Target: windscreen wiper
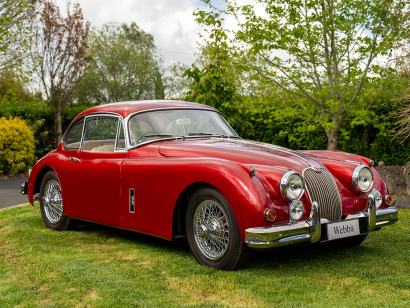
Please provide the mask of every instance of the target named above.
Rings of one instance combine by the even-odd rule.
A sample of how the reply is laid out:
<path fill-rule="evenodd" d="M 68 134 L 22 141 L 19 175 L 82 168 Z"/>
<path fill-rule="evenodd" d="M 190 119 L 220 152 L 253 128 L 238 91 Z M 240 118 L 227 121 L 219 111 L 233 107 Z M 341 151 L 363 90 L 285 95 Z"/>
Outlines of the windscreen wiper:
<path fill-rule="evenodd" d="M 191 132 L 187 135 L 192 136 L 198 135 L 211 136 L 220 136 L 224 138 L 229 136 L 227 136 L 227 135 L 215 133 L 201 132 Z"/>
<path fill-rule="evenodd" d="M 158 136 L 163 137 L 180 137 L 184 139 L 185 139 L 185 136 L 182 135 L 172 134 L 156 133 L 158 134 L 149 134 L 144 136 L 144 138 L 150 137 L 154 137 Z"/>

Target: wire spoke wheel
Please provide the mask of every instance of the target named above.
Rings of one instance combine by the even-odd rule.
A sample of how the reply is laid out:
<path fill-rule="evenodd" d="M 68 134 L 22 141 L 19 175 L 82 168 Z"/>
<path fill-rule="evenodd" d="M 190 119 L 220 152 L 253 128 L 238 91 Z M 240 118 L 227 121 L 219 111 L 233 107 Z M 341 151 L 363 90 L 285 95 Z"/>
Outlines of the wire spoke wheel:
<path fill-rule="evenodd" d="M 229 224 L 226 213 L 220 204 L 212 200 L 205 200 L 199 204 L 195 212 L 193 220 L 194 230 L 194 237 L 200 251 L 208 258 L 214 260 L 221 258 L 227 250 L 229 243 Z"/>
<path fill-rule="evenodd" d="M 63 205 L 61 189 L 59 184 L 56 180 L 52 179 L 45 184 L 42 200 L 43 198 L 44 211 L 49 221 L 54 224 L 58 223 L 61 219 L 63 215 Z"/>

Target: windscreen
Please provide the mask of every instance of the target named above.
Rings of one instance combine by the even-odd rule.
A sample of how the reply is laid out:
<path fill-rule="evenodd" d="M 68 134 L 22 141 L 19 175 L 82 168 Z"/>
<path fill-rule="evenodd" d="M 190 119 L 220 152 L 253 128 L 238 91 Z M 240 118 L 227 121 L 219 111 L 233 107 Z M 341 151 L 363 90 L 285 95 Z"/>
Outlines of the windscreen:
<path fill-rule="evenodd" d="M 128 127 L 130 138 L 130 145 L 133 146 L 153 140 L 163 138 L 167 138 L 178 135 L 187 137 L 200 136 L 212 136 L 217 135 L 229 137 L 239 137 L 222 116 L 217 112 L 205 110 L 197 110 L 193 109 L 185 110 L 168 110 L 150 111 L 134 115 L 128 122 Z"/>

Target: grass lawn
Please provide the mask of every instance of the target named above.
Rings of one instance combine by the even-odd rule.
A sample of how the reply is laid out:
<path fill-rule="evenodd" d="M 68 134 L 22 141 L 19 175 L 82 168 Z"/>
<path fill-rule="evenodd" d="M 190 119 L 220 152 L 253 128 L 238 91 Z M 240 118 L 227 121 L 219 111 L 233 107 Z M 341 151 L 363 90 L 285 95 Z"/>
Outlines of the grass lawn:
<path fill-rule="evenodd" d="M 361 246 L 354 248 L 343 248 L 331 246 L 307 246 L 255 253 L 245 269 L 234 272 L 223 272 L 199 265 L 191 254 L 186 241 L 171 242 L 140 234 L 89 223 L 81 223 L 76 231 L 57 232 L 47 229 L 43 224 L 38 206 L 27 206 L 0 211 L 0 307 L 251 307 L 410 307 L 410 210 L 400 210 L 398 224 L 380 231 L 371 233 Z"/>

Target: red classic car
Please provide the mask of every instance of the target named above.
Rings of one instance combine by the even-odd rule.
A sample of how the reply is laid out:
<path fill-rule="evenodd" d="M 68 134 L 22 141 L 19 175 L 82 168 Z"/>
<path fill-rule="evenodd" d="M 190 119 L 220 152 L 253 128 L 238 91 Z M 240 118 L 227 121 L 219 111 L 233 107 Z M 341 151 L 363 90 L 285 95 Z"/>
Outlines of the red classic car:
<path fill-rule="evenodd" d="M 385 183 L 373 166 L 373 161 L 357 155 L 334 151 L 295 151 L 274 145 L 241 139 L 215 108 L 194 103 L 171 101 L 139 101 L 107 104 L 91 108 L 78 115 L 69 126 L 58 147 L 37 162 L 30 173 L 28 183 L 22 184 L 22 193 L 27 193 L 31 205 L 37 197 L 40 202 L 41 214 L 47 228 L 66 231 L 76 219 L 89 221 L 148 234 L 170 240 L 186 236 L 195 258 L 202 264 L 224 270 L 233 270 L 242 266 L 247 259 L 249 248 L 261 250 L 296 244 L 336 241 L 349 246 L 359 245 L 370 232 L 397 222 L 397 210 L 390 206 L 391 200 Z"/>

